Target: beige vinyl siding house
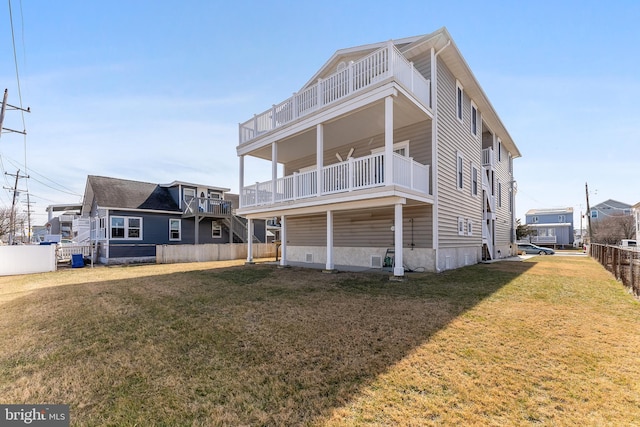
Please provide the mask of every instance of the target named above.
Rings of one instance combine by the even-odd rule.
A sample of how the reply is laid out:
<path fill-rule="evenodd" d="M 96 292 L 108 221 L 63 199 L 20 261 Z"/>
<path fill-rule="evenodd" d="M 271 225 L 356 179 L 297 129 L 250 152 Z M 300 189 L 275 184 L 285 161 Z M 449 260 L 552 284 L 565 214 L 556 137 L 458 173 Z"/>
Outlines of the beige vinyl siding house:
<path fill-rule="evenodd" d="M 281 228 L 281 264 L 321 265 L 329 271 L 339 266 L 384 268 L 386 254 L 393 253 L 391 270 L 395 276 L 402 276 L 406 270 L 441 271 L 513 254 L 513 216 L 504 200 L 514 178 L 505 157 L 516 158 L 521 155 L 444 27 L 432 34 L 338 50 L 307 83 L 290 97 L 239 125 L 240 205 L 238 212 L 250 220 L 276 218 Z M 270 161 L 272 180 L 245 185 L 244 160 L 248 156 Z M 502 182 L 503 202 L 500 207 L 496 203 L 496 181 Z M 496 161 L 498 138 L 501 142 L 503 161 Z M 250 244 L 248 260 L 253 258 Z"/>

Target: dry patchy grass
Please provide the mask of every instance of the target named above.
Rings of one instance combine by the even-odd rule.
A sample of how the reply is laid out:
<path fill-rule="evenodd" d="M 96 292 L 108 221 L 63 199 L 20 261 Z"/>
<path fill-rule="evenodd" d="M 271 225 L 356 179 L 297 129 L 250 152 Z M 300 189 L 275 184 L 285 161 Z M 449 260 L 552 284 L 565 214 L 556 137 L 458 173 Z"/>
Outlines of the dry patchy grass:
<path fill-rule="evenodd" d="M 640 345 L 640 306 L 596 262 L 585 258 L 538 257 L 529 262 L 479 265 L 440 274 L 419 274 L 404 283 L 390 283 L 383 275 L 347 273 L 331 275 L 296 268 L 280 269 L 262 264 L 250 267 L 217 263 L 68 270 L 55 273 L 0 279 L 0 401 L 14 403 L 70 403 L 73 425 L 535 425 L 633 425 L 640 417 L 640 366 L 636 352 Z"/>

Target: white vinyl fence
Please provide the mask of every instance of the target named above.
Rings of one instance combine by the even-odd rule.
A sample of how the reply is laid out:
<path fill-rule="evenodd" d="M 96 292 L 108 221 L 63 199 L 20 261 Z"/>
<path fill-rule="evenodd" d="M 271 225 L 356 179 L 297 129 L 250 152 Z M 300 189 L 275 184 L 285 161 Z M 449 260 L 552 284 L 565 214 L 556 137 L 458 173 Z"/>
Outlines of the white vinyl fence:
<path fill-rule="evenodd" d="M 231 244 L 209 244 L 187 245 L 156 245 L 156 263 L 161 264 L 165 264 L 187 262 L 194 262 L 217 261 L 241 259 L 246 259 L 247 255 L 247 243 Z M 267 258 L 276 256 L 276 245 L 272 243 L 253 243 L 253 258 Z"/>
<path fill-rule="evenodd" d="M 56 245 L 12 245 L 10 246 L 0 246 L 0 276 L 14 275 L 47 272 L 55 271 L 57 266 L 56 253 Z"/>

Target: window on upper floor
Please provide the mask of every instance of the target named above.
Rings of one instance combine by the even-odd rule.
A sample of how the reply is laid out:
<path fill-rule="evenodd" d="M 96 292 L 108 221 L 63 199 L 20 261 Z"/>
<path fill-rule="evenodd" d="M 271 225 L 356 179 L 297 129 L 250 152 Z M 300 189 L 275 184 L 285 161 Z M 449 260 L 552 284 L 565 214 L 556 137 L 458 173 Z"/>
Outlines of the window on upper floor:
<path fill-rule="evenodd" d="M 134 217 L 112 216 L 110 223 L 110 238 L 113 239 L 138 240 L 142 239 L 142 217 Z"/>
<path fill-rule="evenodd" d="M 502 184 L 498 179 L 497 186 L 497 197 L 498 207 L 502 207 Z"/>
<path fill-rule="evenodd" d="M 473 222 L 471 219 L 467 219 L 467 234 L 468 236 L 472 236 L 473 234 Z"/>
<path fill-rule="evenodd" d="M 478 113 L 477 108 L 474 102 L 472 100 L 471 102 L 471 126 L 470 131 L 473 136 L 477 136 L 478 134 Z"/>
<path fill-rule="evenodd" d="M 591 213 L 591 218 L 597 219 L 598 217 L 598 211 L 596 210 L 592 210 Z"/>
<path fill-rule="evenodd" d="M 513 158 L 511 154 L 512 153 L 508 153 L 508 170 L 510 174 L 513 174 Z"/>
<path fill-rule="evenodd" d="M 497 146 L 497 152 L 498 162 L 501 162 L 502 158 L 502 143 L 500 139 L 498 139 Z"/>
<path fill-rule="evenodd" d="M 558 221 L 559 223 L 563 223 L 566 222 L 566 216 L 564 215 L 559 215 L 558 217 Z"/>
<path fill-rule="evenodd" d="M 459 191 L 463 189 L 463 157 L 462 153 L 458 152 L 457 153 L 457 161 L 456 159 L 457 165 L 456 167 L 457 183 L 456 185 Z"/>
<path fill-rule="evenodd" d="M 177 241 L 181 240 L 181 219 L 178 219 L 173 218 L 169 219 L 169 240 L 172 241 Z"/>
<path fill-rule="evenodd" d="M 464 96 L 463 93 L 463 88 L 459 81 L 456 81 L 456 115 L 457 119 L 461 122 L 463 121 L 463 100 Z"/>
<path fill-rule="evenodd" d="M 471 194 L 474 196 L 478 196 L 478 182 L 479 178 L 478 167 L 473 164 L 471 164 Z"/>

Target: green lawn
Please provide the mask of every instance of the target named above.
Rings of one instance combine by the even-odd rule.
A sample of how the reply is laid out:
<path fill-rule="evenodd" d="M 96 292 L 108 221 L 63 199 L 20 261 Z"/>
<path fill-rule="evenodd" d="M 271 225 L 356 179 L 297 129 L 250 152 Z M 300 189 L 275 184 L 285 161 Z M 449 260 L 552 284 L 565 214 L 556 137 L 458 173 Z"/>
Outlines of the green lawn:
<path fill-rule="evenodd" d="M 246 266 L 213 263 L 64 270 L 54 273 L 0 279 L 0 403 L 70 403 L 72 425 L 253 425 L 581 425 L 640 425 L 640 304 L 596 262 L 584 257 L 553 257 L 468 267 L 439 274 L 414 274 L 404 283 L 389 282 L 385 275 L 357 273 L 326 274 L 297 268 L 279 269 L 269 265 Z"/>

